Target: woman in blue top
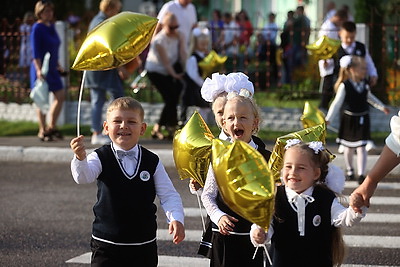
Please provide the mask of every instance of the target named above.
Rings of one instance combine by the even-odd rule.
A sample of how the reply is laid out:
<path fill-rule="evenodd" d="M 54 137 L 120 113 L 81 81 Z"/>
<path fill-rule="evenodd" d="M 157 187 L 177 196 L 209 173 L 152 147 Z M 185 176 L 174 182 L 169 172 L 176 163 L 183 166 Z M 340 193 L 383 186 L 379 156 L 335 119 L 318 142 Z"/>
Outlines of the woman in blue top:
<path fill-rule="evenodd" d="M 32 28 L 31 36 L 32 54 L 33 58 L 30 69 L 31 88 L 33 89 L 36 79 L 44 79 L 48 83 L 49 89 L 54 95 L 54 100 L 51 105 L 48 113 L 50 117 L 49 123 L 46 127 L 46 115 L 38 109 L 37 110 L 39 121 L 39 128 L 38 137 L 43 141 L 51 141 L 54 136 L 61 139 L 62 137 L 61 133 L 57 130 L 56 125 L 57 120 L 62 108 L 65 97 L 63 82 L 62 84 L 60 73 L 63 72 L 58 62 L 58 50 L 61 42 L 53 24 L 54 4 L 49 1 L 38 1 L 35 6 L 35 15 L 38 19 Z M 48 75 L 44 76 L 41 71 L 43 59 L 48 51 L 50 54 Z"/>

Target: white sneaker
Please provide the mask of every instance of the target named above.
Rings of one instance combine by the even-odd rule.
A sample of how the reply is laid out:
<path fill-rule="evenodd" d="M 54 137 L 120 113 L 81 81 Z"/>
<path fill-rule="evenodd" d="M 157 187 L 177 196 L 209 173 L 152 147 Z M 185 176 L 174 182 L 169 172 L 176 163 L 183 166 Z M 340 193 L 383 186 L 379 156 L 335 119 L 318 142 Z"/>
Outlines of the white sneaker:
<path fill-rule="evenodd" d="M 101 134 L 97 135 L 92 135 L 91 140 L 91 144 L 94 145 L 102 145 L 109 144 L 111 141 L 109 137 L 105 135 Z"/>
<path fill-rule="evenodd" d="M 377 149 L 377 148 L 373 141 L 371 140 L 369 140 L 368 142 L 367 140 L 366 149 L 367 152 L 372 151 L 376 149 Z"/>

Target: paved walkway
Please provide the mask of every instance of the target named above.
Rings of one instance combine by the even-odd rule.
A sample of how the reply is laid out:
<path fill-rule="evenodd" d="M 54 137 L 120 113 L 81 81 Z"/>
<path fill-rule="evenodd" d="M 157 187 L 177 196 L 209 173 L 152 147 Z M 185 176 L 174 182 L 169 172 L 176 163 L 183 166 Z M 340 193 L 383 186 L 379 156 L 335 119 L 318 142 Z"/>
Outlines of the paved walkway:
<path fill-rule="evenodd" d="M 72 137 L 66 137 L 62 140 L 50 142 L 41 142 L 37 137 L 31 136 L 21 136 L 17 137 L 0 137 L 0 161 L 42 162 L 69 162 L 74 154 L 69 147 L 69 143 Z M 160 157 L 164 165 L 168 167 L 174 166 L 172 150 L 172 141 L 161 141 L 144 138 L 139 142 L 145 147 L 158 154 Z M 367 160 L 367 171 L 370 170 L 377 160 L 382 149 L 382 147 L 377 147 L 377 149 L 370 151 Z M 338 166 L 344 169 L 345 165 L 344 164 L 343 155 L 338 153 L 336 144 L 328 144 L 328 149 L 337 156 L 333 163 Z M 400 176 L 400 165 L 390 172 L 390 176 Z M 90 138 L 87 138 L 85 145 L 89 152 L 97 147 L 90 144 Z M 267 143 L 267 148 L 272 150 L 274 143 Z"/>

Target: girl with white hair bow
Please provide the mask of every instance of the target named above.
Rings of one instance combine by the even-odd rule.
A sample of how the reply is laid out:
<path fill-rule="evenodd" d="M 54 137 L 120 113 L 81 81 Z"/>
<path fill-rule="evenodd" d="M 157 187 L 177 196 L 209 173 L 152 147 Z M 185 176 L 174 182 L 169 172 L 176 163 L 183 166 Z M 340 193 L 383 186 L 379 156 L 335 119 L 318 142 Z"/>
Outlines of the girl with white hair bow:
<path fill-rule="evenodd" d="M 373 95 L 368 84 L 365 79 L 367 72 L 367 66 L 364 58 L 357 56 L 353 56 L 345 55 L 340 60 L 340 71 L 338 80 L 335 86 L 337 90 L 336 96 L 331 105 L 325 119 L 328 125 L 330 120 L 335 117 L 342 108 L 338 138 L 338 142 L 344 146 L 344 155 L 346 167 L 346 175 L 349 180 L 355 179 L 353 165 L 353 155 L 357 149 L 357 160 L 358 182 L 362 183 L 365 177 L 367 153 L 366 146 L 369 140 L 371 140 L 370 129 L 369 104 L 388 115 L 389 109 L 377 98 Z"/>

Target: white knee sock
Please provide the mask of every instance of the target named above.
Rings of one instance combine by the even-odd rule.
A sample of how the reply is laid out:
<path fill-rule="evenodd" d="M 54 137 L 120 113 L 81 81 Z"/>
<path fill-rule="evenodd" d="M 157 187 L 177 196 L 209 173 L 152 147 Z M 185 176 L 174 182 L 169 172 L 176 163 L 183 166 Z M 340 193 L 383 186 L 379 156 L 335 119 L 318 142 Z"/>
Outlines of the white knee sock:
<path fill-rule="evenodd" d="M 354 174 L 353 171 L 353 156 L 356 148 L 344 147 L 344 159 L 346 167 L 346 174 L 349 175 Z"/>
<path fill-rule="evenodd" d="M 360 146 L 362 147 L 357 147 L 357 165 L 358 175 L 365 175 L 366 164 L 367 158 L 367 151 L 365 146 Z"/>

